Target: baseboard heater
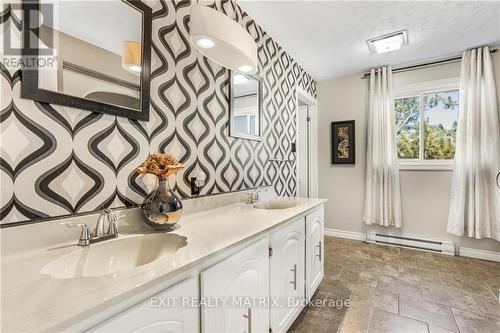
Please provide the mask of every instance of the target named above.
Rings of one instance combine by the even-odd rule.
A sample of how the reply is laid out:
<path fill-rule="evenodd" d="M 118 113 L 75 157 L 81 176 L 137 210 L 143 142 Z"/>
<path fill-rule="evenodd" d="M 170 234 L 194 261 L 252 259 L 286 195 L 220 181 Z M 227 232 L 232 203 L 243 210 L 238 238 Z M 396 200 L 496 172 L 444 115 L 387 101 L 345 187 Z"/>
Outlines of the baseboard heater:
<path fill-rule="evenodd" d="M 401 236 L 387 235 L 377 233 L 373 231 L 367 232 L 367 237 L 366 241 L 370 243 L 397 246 L 413 249 L 432 252 L 445 254 L 446 255 L 455 255 L 455 246 L 453 242 L 447 241 L 440 241 L 406 237 Z"/>

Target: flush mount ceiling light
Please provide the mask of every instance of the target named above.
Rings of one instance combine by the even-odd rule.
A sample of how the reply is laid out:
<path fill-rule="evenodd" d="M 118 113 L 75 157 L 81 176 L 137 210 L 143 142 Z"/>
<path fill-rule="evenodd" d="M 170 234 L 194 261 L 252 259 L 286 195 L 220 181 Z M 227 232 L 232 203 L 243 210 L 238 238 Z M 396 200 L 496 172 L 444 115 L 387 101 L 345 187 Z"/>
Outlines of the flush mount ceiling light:
<path fill-rule="evenodd" d="M 371 53 L 376 53 L 378 54 L 392 51 L 397 50 L 404 46 L 408 45 L 407 31 L 405 30 L 381 36 L 368 40 L 367 42 Z"/>
<path fill-rule="evenodd" d="M 207 6 L 199 5 L 195 5 L 191 7 L 190 16 L 190 37 L 191 41 L 198 51 L 207 57 L 221 65 L 231 70 L 249 73 L 256 73 L 257 69 L 257 46 L 253 38 L 243 27 L 226 15 L 218 11 Z"/>
<path fill-rule="evenodd" d="M 141 44 L 137 42 L 131 41 L 125 41 L 123 44 L 122 63 L 122 67 L 128 71 L 137 74 L 141 72 Z"/>

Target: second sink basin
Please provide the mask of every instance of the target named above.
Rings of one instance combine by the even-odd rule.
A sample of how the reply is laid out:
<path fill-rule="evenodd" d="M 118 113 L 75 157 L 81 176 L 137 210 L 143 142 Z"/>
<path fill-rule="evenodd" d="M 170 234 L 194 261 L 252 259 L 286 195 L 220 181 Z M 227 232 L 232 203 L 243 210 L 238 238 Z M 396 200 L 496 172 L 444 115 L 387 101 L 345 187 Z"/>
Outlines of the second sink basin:
<path fill-rule="evenodd" d="M 127 236 L 80 248 L 76 251 L 62 256 L 54 260 L 42 268 L 41 273 L 56 279 L 63 279 L 87 277 L 96 277 L 111 274 L 123 270 L 141 266 L 149 263 L 162 257 L 173 254 L 179 249 L 187 245 L 186 237 L 173 234 L 157 233 L 155 234 L 146 234 Z"/>
<path fill-rule="evenodd" d="M 263 200 L 259 202 L 254 204 L 253 207 L 259 209 L 284 209 L 294 207 L 298 205 L 298 203 L 297 199 L 293 198 L 274 198 L 276 199 L 271 199 Z"/>

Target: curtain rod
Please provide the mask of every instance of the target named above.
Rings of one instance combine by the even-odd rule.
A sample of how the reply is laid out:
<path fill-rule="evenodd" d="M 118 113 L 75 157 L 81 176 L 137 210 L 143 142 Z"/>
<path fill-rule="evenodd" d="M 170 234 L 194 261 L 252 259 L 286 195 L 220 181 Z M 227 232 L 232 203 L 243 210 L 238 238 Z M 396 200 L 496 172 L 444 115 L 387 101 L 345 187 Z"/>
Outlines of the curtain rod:
<path fill-rule="evenodd" d="M 456 57 L 439 60 L 415 65 L 397 68 L 392 70 L 392 74 L 397 73 L 409 71 L 417 69 L 419 69 L 431 67 L 438 65 L 457 62 L 461 61 L 462 57 L 460 56 Z M 362 79 L 366 79 L 370 77 L 370 72 L 366 72 L 368 73 L 364 73 Z M 493 49 L 489 51 L 491 52 L 489 53 L 495 53 L 499 50 L 497 49 Z"/>

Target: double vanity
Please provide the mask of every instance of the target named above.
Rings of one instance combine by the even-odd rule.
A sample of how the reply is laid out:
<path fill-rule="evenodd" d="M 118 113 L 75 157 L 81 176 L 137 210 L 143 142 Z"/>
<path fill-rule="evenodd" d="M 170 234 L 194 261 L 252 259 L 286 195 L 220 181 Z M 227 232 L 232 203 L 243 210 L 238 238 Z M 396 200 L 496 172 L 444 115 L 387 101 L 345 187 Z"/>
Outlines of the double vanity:
<path fill-rule="evenodd" d="M 244 193 L 236 193 L 184 201 L 185 209 L 180 223 L 171 232 L 155 232 L 144 224 L 139 209 L 129 209 L 118 213 L 127 215 L 118 223 L 119 237 L 86 246 L 78 246 L 79 228 L 65 228 L 61 223 L 88 224 L 91 229 L 97 220 L 97 215 L 76 216 L 70 218 L 2 229 L 2 332 L 64 331 L 69 332 L 87 331 L 92 332 L 255 332 L 286 332 L 317 288 L 323 277 L 323 199 L 284 198 L 268 199 L 252 204 L 244 202 Z"/>

